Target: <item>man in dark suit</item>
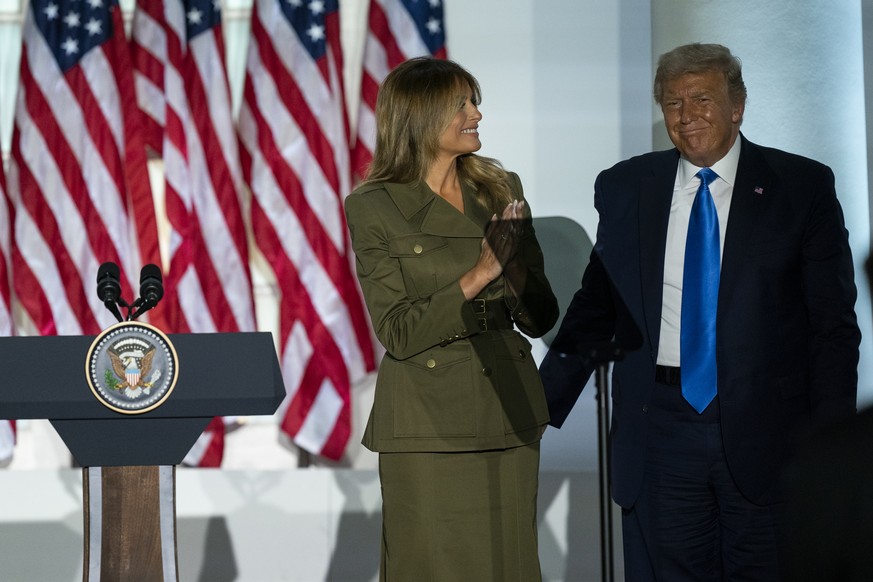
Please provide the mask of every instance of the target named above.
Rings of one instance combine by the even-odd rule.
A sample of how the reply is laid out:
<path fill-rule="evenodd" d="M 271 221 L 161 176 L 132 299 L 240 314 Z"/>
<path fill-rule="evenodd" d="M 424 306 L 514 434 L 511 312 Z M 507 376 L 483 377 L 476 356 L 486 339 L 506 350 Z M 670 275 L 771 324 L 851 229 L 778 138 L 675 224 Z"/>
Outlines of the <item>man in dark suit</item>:
<path fill-rule="evenodd" d="M 589 346 L 614 340 L 627 350 L 624 358 L 614 364 L 612 378 L 613 415 L 611 435 L 613 499 L 621 506 L 626 580 L 633 581 L 778 580 L 778 548 L 783 538 L 785 493 L 780 474 L 798 439 L 821 427 L 855 414 L 859 333 L 854 312 L 856 293 L 850 249 L 831 169 L 810 159 L 753 144 L 739 133 L 747 97 L 739 61 L 722 45 L 694 44 L 681 46 L 660 57 L 653 90 L 675 149 L 633 157 L 600 174 L 595 184 L 595 202 L 600 218 L 591 262 L 541 368 L 554 426 L 561 427 L 592 371 L 591 363 L 580 355 Z"/>

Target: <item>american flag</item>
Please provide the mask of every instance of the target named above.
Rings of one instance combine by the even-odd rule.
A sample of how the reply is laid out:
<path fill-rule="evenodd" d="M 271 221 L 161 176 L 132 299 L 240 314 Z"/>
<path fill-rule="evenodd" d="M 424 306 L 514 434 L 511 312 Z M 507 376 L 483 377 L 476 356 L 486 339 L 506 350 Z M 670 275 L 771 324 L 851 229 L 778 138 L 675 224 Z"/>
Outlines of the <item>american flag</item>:
<path fill-rule="evenodd" d="M 11 336 L 14 332 L 14 326 L 11 311 L 11 299 L 9 269 L 11 240 L 12 212 L 6 193 L 6 181 L 2 166 L 0 164 L 0 336 Z"/>
<path fill-rule="evenodd" d="M 379 85 L 388 73 L 401 62 L 417 56 L 432 55 L 438 58 L 446 58 L 445 36 L 442 0 L 371 0 L 368 19 L 368 31 L 365 39 L 361 85 L 361 98 L 358 112 L 356 138 L 352 153 L 352 167 L 356 177 L 363 178 L 371 161 L 376 138 L 375 107 Z"/>
<path fill-rule="evenodd" d="M 6 192 L 5 173 L 0 165 L 0 336 L 12 336 L 14 332 L 14 326 L 11 311 L 11 298 L 8 267 L 10 254 L 11 236 L 11 229 L 10 210 Z M 13 456 L 16 437 L 16 420 L 0 420 L 0 464 L 7 464 Z"/>
<path fill-rule="evenodd" d="M 170 332 L 234 332 L 255 330 L 255 321 L 242 193 L 244 188 L 227 76 L 219 3 L 211 0 L 139 0 L 134 18 L 132 32 L 138 103 L 148 118 L 148 144 L 163 157 L 167 216 L 170 227 L 169 261 L 164 300 Z M 188 465 L 217 466 L 221 463 L 224 432 L 223 423 L 216 418 L 183 462 Z"/>
<path fill-rule="evenodd" d="M 11 259 L 13 288 L 27 318 L 39 335 L 94 335 L 114 321 L 95 291 L 95 277 L 101 262 L 116 262 L 122 270 L 122 296 L 129 301 L 138 282 L 136 276 L 143 263 L 160 261 L 153 200 L 148 179 L 140 113 L 136 108 L 129 50 L 117 0 L 95 1 L 73 0 L 32 0 L 23 25 L 23 45 L 7 188 L 15 214 Z"/>
<path fill-rule="evenodd" d="M 280 293 L 280 356 L 287 393 L 281 429 L 303 449 L 335 460 L 342 457 L 351 431 L 350 391 L 353 383 L 375 368 L 375 356 L 368 322 L 352 270 L 342 203 L 350 188 L 348 126 L 345 114 L 337 0 L 255 0 L 242 106 L 238 121 L 244 174 L 252 192 L 252 225 L 256 242 L 274 272 Z"/>

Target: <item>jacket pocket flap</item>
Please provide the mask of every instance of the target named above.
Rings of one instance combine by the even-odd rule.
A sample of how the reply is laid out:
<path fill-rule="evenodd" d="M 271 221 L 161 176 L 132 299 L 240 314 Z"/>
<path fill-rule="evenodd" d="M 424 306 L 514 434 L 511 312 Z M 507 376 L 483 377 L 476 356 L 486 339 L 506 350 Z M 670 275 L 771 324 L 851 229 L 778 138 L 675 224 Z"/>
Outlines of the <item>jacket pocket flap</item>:
<path fill-rule="evenodd" d="M 446 247 L 448 243 L 445 237 L 418 233 L 391 238 L 389 241 L 389 255 L 398 258 L 412 258 L 424 256 L 435 251 Z"/>

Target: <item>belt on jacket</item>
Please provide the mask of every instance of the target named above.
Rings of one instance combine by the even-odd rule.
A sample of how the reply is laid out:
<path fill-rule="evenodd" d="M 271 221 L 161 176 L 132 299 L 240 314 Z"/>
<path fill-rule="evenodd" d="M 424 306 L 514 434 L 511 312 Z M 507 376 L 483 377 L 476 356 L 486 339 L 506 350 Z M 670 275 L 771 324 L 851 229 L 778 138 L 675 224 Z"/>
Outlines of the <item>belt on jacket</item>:
<path fill-rule="evenodd" d="M 502 299 L 495 300 L 473 299 L 470 303 L 479 325 L 479 330 L 482 332 L 492 330 L 513 329 L 513 324 L 510 312 L 505 303 Z"/>
<path fill-rule="evenodd" d="M 675 367 L 656 365 L 655 376 L 656 382 L 672 386 L 681 386 L 681 367 Z"/>

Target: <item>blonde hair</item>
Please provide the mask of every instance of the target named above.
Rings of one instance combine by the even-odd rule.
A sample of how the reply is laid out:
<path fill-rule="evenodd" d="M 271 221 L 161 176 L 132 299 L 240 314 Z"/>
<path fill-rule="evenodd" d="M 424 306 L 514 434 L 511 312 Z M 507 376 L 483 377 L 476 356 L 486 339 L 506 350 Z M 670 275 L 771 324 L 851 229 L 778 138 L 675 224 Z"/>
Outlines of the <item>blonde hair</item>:
<path fill-rule="evenodd" d="M 375 110 L 377 134 L 373 157 L 365 183 L 388 182 L 406 183 L 423 181 L 439 153 L 439 141 L 458 109 L 458 89 L 466 85 L 470 87 L 472 103 L 479 105 L 481 98 L 481 91 L 477 80 L 461 66 L 452 61 L 427 57 L 418 57 L 403 62 L 388 74 L 380 87 Z M 457 169 L 460 180 L 475 188 L 477 200 L 486 207 L 497 212 L 513 199 L 507 173 L 497 160 L 473 154 L 467 154 L 457 158 Z"/>

